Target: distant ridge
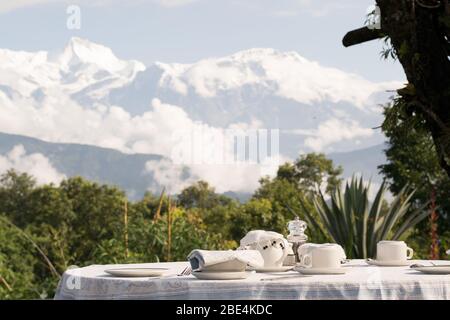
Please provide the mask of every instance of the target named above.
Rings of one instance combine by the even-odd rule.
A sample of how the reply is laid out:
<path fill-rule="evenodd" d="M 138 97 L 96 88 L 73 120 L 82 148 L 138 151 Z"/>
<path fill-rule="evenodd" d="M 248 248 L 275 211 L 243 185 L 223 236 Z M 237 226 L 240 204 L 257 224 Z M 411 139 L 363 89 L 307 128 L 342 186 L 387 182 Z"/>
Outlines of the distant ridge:
<path fill-rule="evenodd" d="M 378 166 L 387 162 L 387 160 L 384 151 L 387 148 L 387 144 L 380 144 L 372 147 L 351 151 L 352 152 L 332 153 L 327 156 L 334 161 L 334 165 L 341 165 L 344 170 L 344 176 L 347 178 L 351 177 L 354 173 L 362 174 L 365 180 L 371 179 L 371 181 L 379 183 L 383 180 L 379 173 Z"/>
<path fill-rule="evenodd" d="M 130 198 L 134 200 L 140 199 L 148 189 L 159 190 L 163 188 L 155 180 L 152 173 L 145 173 L 145 165 L 147 161 L 169 160 L 159 155 L 145 154 L 126 154 L 116 150 L 80 144 L 52 143 L 29 137 L 18 135 L 0 133 L 0 155 L 4 156 L 16 146 L 21 144 L 26 150 L 27 154 L 40 153 L 50 160 L 55 169 L 69 177 L 78 176 L 97 182 L 115 185 L 125 190 Z M 344 169 L 344 175 L 347 179 L 355 172 L 363 174 L 366 180 L 372 178 L 372 182 L 380 182 L 381 178 L 378 174 L 377 166 L 387 161 L 382 150 L 386 147 L 383 143 L 366 149 L 356 150 L 351 152 L 333 153 L 328 155 L 336 165 L 341 165 Z M 224 194 L 243 201 L 247 200 L 252 195 L 247 193 L 238 193 L 229 191 Z"/>
<path fill-rule="evenodd" d="M 143 174 L 146 162 L 152 160 L 160 160 L 164 157 L 157 155 L 135 154 L 125 154 L 116 150 L 85 145 L 78 144 L 50 143 L 37 139 L 23 136 L 0 133 L 0 154 L 3 155 L 9 152 L 17 145 L 23 145 L 28 154 L 35 153 L 41 153 L 49 159 L 57 170 L 69 177 L 76 176 L 80 176 L 96 182 L 116 185 L 124 189 L 131 198 L 136 199 L 142 197 L 146 190 L 151 186 L 158 187 L 155 183 L 151 174 Z"/>

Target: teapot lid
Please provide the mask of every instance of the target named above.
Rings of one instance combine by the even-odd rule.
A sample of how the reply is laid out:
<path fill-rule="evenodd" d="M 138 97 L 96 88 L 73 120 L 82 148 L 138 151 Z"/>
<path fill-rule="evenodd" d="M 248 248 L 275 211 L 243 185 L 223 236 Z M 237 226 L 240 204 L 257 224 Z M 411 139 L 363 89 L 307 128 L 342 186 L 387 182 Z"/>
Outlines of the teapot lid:
<path fill-rule="evenodd" d="M 252 230 L 254 231 L 249 231 L 240 241 L 240 247 L 244 247 L 251 244 L 256 243 L 263 241 L 277 239 L 284 239 L 284 236 L 281 234 L 273 231 L 257 230 Z"/>

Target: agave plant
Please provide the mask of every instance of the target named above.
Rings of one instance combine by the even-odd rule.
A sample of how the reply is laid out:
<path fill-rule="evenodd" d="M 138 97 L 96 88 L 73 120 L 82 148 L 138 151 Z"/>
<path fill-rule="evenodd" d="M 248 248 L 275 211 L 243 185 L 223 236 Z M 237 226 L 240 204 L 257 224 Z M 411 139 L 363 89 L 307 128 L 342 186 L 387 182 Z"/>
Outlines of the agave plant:
<path fill-rule="evenodd" d="M 383 205 L 387 189 L 387 185 L 384 181 L 378 191 L 374 200 L 371 204 L 368 197 L 370 183 L 365 186 L 362 178 L 358 179 L 353 177 L 351 181 L 346 183 L 344 192 L 340 187 L 336 189 L 328 200 L 321 193 L 313 199 L 314 207 L 321 222 L 315 221 L 310 213 L 306 212 L 307 217 L 313 228 L 329 235 L 333 240 L 344 248 L 349 258 L 366 258 L 375 256 L 377 242 L 383 240 L 398 240 L 409 230 L 429 215 L 429 211 L 424 208 L 429 204 L 425 204 L 416 210 L 410 210 L 414 193 L 406 185 L 393 200 L 388 208 Z"/>

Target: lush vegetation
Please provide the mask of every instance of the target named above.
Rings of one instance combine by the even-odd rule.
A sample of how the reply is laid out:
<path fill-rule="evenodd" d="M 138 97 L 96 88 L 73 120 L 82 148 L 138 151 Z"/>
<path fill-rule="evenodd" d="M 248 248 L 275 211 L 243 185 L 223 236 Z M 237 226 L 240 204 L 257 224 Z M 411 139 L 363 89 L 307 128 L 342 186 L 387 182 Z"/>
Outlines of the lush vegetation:
<path fill-rule="evenodd" d="M 382 128 L 388 139 L 388 147 L 385 151 L 388 160 L 386 164 L 380 166 L 380 171 L 386 178 L 389 184 L 390 190 L 393 194 L 398 194 L 405 184 L 416 190 L 412 200 L 413 208 L 418 208 L 426 203 L 435 202 L 435 211 L 438 216 L 434 235 L 432 235 L 432 225 L 427 221 L 422 221 L 415 230 L 414 238 L 418 244 L 413 248 L 424 256 L 428 256 L 430 251 L 430 236 L 436 237 L 437 251 L 436 257 L 445 256 L 444 250 L 450 248 L 450 180 L 446 172 L 442 167 L 434 145 L 432 136 L 425 127 L 424 117 L 417 113 L 401 98 L 396 98 L 384 108 L 385 119 Z"/>
<path fill-rule="evenodd" d="M 315 209 L 324 225 L 325 231 L 318 226 L 317 229 L 324 233 L 329 233 L 333 240 L 344 248 L 348 258 L 368 258 L 376 256 L 376 244 L 382 240 L 400 240 L 402 236 L 429 215 L 426 204 L 411 212 L 410 208 L 412 204 L 411 199 L 414 195 L 415 191 L 408 191 L 407 187 L 403 188 L 388 206 L 385 197 L 387 189 L 385 182 L 383 182 L 371 204 L 369 199 L 370 183 L 365 185 L 363 179 L 352 178 L 351 182 L 346 183 L 344 190 L 338 188 L 330 195 L 332 199 L 328 200 L 321 194 L 313 199 Z"/>
<path fill-rule="evenodd" d="M 321 154 L 308 154 L 291 163 L 281 165 L 275 178 L 261 178 L 260 186 L 245 204 L 218 193 L 204 181 L 199 181 L 176 195 L 147 193 L 139 202 L 130 202 L 124 193 L 116 187 L 94 183 L 78 177 L 67 179 L 59 185 L 37 185 L 33 178 L 26 174 L 10 171 L 0 176 L 0 299 L 52 297 L 60 276 L 71 265 L 83 266 L 93 264 L 147 262 L 185 260 L 187 254 L 194 248 L 217 249 L 235 248 L 247 231 L 254 229 L 272 230 L 286 234 L 286 223 L 297 215 L 309 223 L 308 234 L 311 242 L 337 241 L 349 250 L 350 257 L 363 257 L 371 253 L 360 251 L 359 219 L 360 215 L 366 218 L 376 214 L 389 220 L 393 215 L 396 221 L 383 231 L 383 236 L 395 238 L 420 234 L 420 239 L 429 243 L 429 237 L 418 228 L 414 230 L 401 230 L 412 216 L 414 210 L 420 209 L 420 196 L 410 203 L 401 192 L 398 199 L 390 204 L 380 196 L 369 206 L 367 186 L 353 182 L 357 190 L 349 191 L 349 187 L 341 194 L 342 170 Z M 330 196 L 332 203 L 343 200 L 346 206 L 332 205 L 333 212 L 351 209 L 356 229 L 346 237 L 338 238 L 332 228 L 343 224 L 346 216 L 336 216 L 336 225 L 327 221 Z M 370 237 L 373 224 L 368 223 L 366 236 Z M 428 198 L 421 205 L 427 207 Z M 423 230 L 427 230 L 426 223 L 422 223 Z M 349 192 L 354 192 L 354 197 L 348 197 Z M 413 198 L 409 192 L 406 197 Z"/>

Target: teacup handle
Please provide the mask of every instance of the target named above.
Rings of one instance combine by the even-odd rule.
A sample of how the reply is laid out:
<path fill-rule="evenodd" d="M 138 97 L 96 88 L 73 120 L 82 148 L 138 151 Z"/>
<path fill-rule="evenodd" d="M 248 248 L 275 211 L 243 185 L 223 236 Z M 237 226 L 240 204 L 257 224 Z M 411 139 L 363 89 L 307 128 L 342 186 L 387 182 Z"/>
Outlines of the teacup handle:
<path fill-rule="evenodd" d="M 283 238 L 284 239 L 281 239 L 284 245 L 283 250 L 283 254 L 281 258 L 277 262 L 278 264 L 282 264 L 287 256 L 288 254 L 288 248 L 289 244 L 287 240 Z"/>
<path fill-rule="evenodd" d="M 312 267 L 312 258 L 311 254 L 310 254 L 307 253 L 302 256 L 301 265 L 305 267 Z"/>
<path fill-rule="evenodd" d="M 412 259 L 414 252 L 412 248 L 408 247 L 407 248 L 407 259 Z"/>

